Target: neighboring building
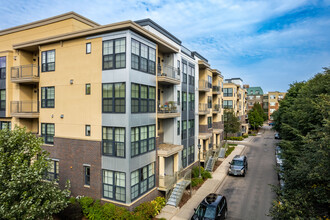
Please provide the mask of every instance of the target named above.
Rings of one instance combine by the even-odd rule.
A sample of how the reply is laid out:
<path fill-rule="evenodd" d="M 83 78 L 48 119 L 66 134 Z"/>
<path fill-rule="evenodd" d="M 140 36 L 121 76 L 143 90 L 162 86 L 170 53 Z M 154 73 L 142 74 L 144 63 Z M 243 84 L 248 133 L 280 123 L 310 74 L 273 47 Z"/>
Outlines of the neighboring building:
<path fill-rule="evenodd" d="M 199 60 L 198 62 L 199 66 L 199 106 L 198 110 L 199 118 L 199 130 L 198 141 L 201 146 L 200 151 L 200 155 L 201 161 L 206 167 L 206 163 L 213 151 L 215 151 L 220 148 L 223 143 L 223 123 L 222 116 L 223 112 L 222 107 L 222 99 L 223 77 L 220 71 L 210 68 L 210 65 L 207 60 L 198 54 L 197 53 Z"/>
<path fill-rule="evenodd" d="M 261 87 L 248 87 L 247 89 L 246 87 L 247 93 L 247 100 L 248 110 L 252 109 L 254 104 L 257 103 L 261 104 L 262 106 L 263 100 L 263 91 Z"/>
<path fill-rule="evenodd" d="M 264 94 L 263 97 L 262 105 L 263 107 L 264 112 L 268 117 L 268 105 L 269 107 L 268 98 L 268 94 Z"/>
<path fill-rule="evenodd" d="M 218 147 L 223 139 L 223 128 L 221 104 L 222 77 L 219 71 L 211 69 L 206 65 L 202 80 L 210 80 L 207 85 L 208 91 L 199 97 L 202 91 L 198 91 L 200 72 L 207 60 L 197 53 L 185 48 L 178 39 L 150 19 L 141 20 L 136 22 L 128 21 L 105 25 L 100 25 L 73 12 L 0 31 L 0 128 L 19 126 L 44 138 L 43 148 L 49 152 L 52 168 L 49 172 L 49 179 L 59 177 L 59 184 L 62 188 L 68 178 L 71 182 L 72 195 L 84 195 L 126 207 L 130 209 L 145 201 L 150 200 L 162 192 L 168 193 L 179 180 L 198 162 L 198 139 L 205 140 L 205 146 Z M 206 103 L 209 111 L 204 117 L 199 114 L 199 102 Z M 211 135 L 208 140 L 199 137 L 199 129 L 206 127 Z M 235 99 L 235 105 L 243 107 L 237 109 L 237 113 L 243 118 L 244 110 L 244 102 Z M 235 87 L 242 97 L 245 92 L 240 88 Z"/>
<path fill-rule="evenodd" d="M 233 109 L 234 112 L 241 122 L 241 130 L 237 135 L 247 134 L 248 133 L 248 129 L 249 127 L 247 121 L 246 123 L 247 117 L 247 107 L 246 98 L 247 94 L 246 93 L 246 89 L 243 88 L 243 80 L 240 78 L 234 78 L 230 79 L 225 79 L 225 82 L 223 86 L 223 108 L 226 109 Z"/>
<path fill-rule="evenodd" d="M 272 116 L 271 116 L 274 111 L 278 110 L 280 104 L 279 102 L 284 98 L 286 94 L 285 92 L 280 92 L 276 91 L 274 92 L 269 92 L 268 95 L 268 104 L 269 102 L 268 111 L 268 116 L 269 120 L 273 120 Z"/>

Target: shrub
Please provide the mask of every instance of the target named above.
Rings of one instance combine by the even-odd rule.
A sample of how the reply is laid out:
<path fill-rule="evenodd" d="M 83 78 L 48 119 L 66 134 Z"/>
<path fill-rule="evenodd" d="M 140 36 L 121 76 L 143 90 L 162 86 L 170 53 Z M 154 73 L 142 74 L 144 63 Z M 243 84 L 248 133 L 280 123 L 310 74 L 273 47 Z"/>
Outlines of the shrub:
<path fill-rule="evenodd" d="M 122 207 L 119 207 L 111 203 L 107 203 L 102 206 L 102 210 L 104 219 L 132 219 L 131 213 L 129 211 Z"/>
<path fill-rule="evenodd" d="M 192 178 L 198 178 L 199 176 L 199 167 L 197 166 L 193 168 L 192 171 Z M 203 173 L 204 169 L 205 168 L 201 167 L 201 173 Z"/>
<path fill-rule="evenodd" d="M 84 216 L 88 216 L 89 210 L 93 203 L 94 203 L 94 199 L 93 199 L 89 197 L 81 197 L 78 201 L 80 205 L 83 212 Z"/>
<path fill-rule="evenodd" d="M 104 219 L 104 217 L 102 207 L 99 200 L 95 201 L 93 205 L 88 208 L 88 215 L 85 216 L 89 218 L 87 219 L 94 220 L 100 220 Z"/>
<path fill-rule="evenodd" d="M 166 203 L 166 199 L 163 197 L 156 197 L 155 200 L 154 200 L 150 202 L 155 203 L 156 216 L 157 215 L 158 215 L 163 207 L 165 207 Z"/>
<path fill-rule="evenodd" d="M 67 219 L 76 220 L 80 220 L 84 217 L 83 216 L 82 210 L 80 204 L 73 200 L 73 202 L 71 202 L 71 198 L 70 197 L 70 202 L 66 208 L 56 215 L 59 219 Z M 73 199 L 75 199 L 74 197 Z"/>
<path fill-rule="evenodd" d="M 192 178 L 191 184 L 193 188 L 194 187 L 197 186 L 203 183 L 204 182 L 203 178 L 197 178 L 199 177 L 195 178 Z"/>
<path fill-rule="evenodd" d="M 209 179 L 207 178 L 212 178 L 212 176 L 210 172 L 205 170 L 204 169 L 202 173 L 201 171 L 201 175 L 204 180 Z"/>
<path fill-rule="evenodd" d="M 232 147 L 228 147 L 227 151 L 226 149 L 225 157 L 229 156 L 234 149 L 235 148 L 233 145 Z"/>
<path fill-rule="evenodd" d="M 154 204 L 151 202 L 145 202 L 141 204 L 135 208 L 134 212 L 136 213 L 140 212 L 140 216 L 145 216 L 145 218 L 150 219 L 154 217 L 155 216 L 156 216 L 155 204 Z"/>
<path fill-rule="evenodd" d="M 241 137 L 246 138 L 248 138 L 249 135 L 245 134 Z"/>

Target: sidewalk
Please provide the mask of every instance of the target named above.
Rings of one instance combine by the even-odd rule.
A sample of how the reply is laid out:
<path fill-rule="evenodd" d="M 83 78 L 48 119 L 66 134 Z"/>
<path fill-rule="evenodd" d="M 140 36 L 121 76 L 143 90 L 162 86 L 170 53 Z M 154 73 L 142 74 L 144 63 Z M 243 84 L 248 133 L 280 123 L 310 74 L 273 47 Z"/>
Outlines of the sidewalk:
<path fill-rule="evenodd" d="M 194 210 L 206 196 L 210 193 L 215 192 L 223 181 L 227 174 L 229 163 L 235 155 L 239 155 L 244 150 L 245 146 L 241 145 L 237 145 L 234 150 L 221 164 L 216 171 L 212 173 L 212 179 L 206 180 L 202 186 L 198 189 L 196 193 L 192 195 L 192 196 L 182 208 L 178 208 L 171 206 L 165 206 L 157 217 L 158 218 L 164 218 L 168 220 L 183 220 L 190 219 L 193 214 Z"/>

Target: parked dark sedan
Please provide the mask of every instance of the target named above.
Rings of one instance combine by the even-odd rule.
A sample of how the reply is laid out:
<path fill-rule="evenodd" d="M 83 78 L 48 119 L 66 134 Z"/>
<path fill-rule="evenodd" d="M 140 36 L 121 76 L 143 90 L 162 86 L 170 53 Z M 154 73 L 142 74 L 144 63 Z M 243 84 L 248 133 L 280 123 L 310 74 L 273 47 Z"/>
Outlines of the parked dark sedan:
<path fill-rule="evenodd" d="M 222 220 L 226 218 L 228 213 L 226 197 L 219 194 L 212 193 L 202 200 L 202 201 L 199 205 L 195 210 L 194 214 L 191 219 L 192 220 L 211 220 L 215 219 L 218 220 Z"/>
<path fill-rule="evenodd" d="M 236 155 L 230 163 L 229 169 L 228 171 L 228 175 L 242 175 L 244 177 L 246 173 L 248 168 L 247 157 L 245 156 Z"/>

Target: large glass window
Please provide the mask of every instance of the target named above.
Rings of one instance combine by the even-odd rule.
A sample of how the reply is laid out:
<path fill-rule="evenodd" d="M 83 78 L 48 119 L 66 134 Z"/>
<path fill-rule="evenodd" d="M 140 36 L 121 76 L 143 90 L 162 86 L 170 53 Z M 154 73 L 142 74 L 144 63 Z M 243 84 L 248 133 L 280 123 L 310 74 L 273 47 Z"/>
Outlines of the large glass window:
<path fill-rule="evenodd" d="M 102 138 L 102 142 L 103 148 L 102 153 L 103 151 L 103 155 L 109 156 L 120 157 L 124 158 L 125 156 L 125 128 L 103 127 Z"/>
<path fill-rule="evenodd" d="M 183 60 L 182 62 L 182 66 L 183 78 L 183 83 L 187 83 L 187 62 Z"/>
<path fill-rule="evenodd" d="M 208 108 L 212 108 L 212 97 L 210 96 L 206 97 L 208 98 L 207 104 L 208 102 Z"/>
<path fill-rule="evenodd" d="M 207 120 L 208 118 L 208 128 L 212 128 L 212 117 L 208 117 Z"/>
<path fill-rule="evenodd" d="M 182 166 L 185 167 L 187 166 L 187 147 L 184 147 L 182 151 Z"/>
<path fill-rule="evenodd" d="M 11 122 L 7 121 L 0 121 L 0 130 L 7 129 L 11 130 Z"/>
<path fill-rule="evenodd" d="M 53 144 L 54 142 L 55 126 L 53 123 L 42 123 L 41 126 L 41 135 L 44 139 L 44 142 L 47 144 Z"/>
<path fill-rule="evenodd" d="M 44 108 L 54 108 L 55 102 L 55 87 L 42 87 L 41 90 L 41 107 Z"/>
<path fill-rule="evenodd" d="M 233 108 L 233 101 L 231 100 L 223 100 L 223 108 L 229 109 Z"/>
<path fill-rule="evenodd" d="M 194 152 L 195 150 L 194 145 L 192 145 L 188 147 L 188 163 L 190 164 L 194 162 Z"/>
<path fill-rule="evenodd" d="M 103 41 L 103 70 L 115 69 L 124 68 L 126 67 L 126 40 L 125 38 L 121 38 L 119 39 L 118 39 Z"/>
<path fill-rule="evenodd" d="M 0 79 L 5 79 L 6 77 L 6 57 L 0 57 Z"/>
<path fill-rule="evenodd" d="M 233 89 L 231 88 L 223 88 L 223 96 L 226 97 L 232 97 L 233 95 Z"/>
<path fill-rule="evenodd" d="M 126 201 L 126 195 L 125 182 L 126 180 L 125 173 L 121 172 L 117 172 L 108 170 L 103 170 L 103 197 L 109 199 L 124 202 Z"/>
<path fill-rule="evenodd" d="M 131 63 L 132 69 L 134 69 L 138 70 L 152 74 L 155 74 L 156 68 L 155 69 L 156 57 L 156 50 L 132 38 L 131 43 L 131 48 L 132 52 L 131 57 Z"/>
<path fill-rule="evenodd" d="M 0 110 L 6 110 L 6 91 L 7 90 L 4 89 L 0 90 Z"/>
<path fill-rule="evenodd" d="M 144 126 L 131 128 L 131 157 L 132 157 L 151 151 L 155 149 L 155 125 L 147 125 L 149 126 Z"/>
<path fill-rule="evenodd" d="M 182 111 L 186 111 L 187 109 L 187 93 L 186 92 L 182 92 Z"/>
<path fill-rule="evenodd" d="M 189 137 L 194 137 L 194 122 L 195 124 L 194 119 L 190 119 L 192 120 L 189 120 L 188 129 L 189 127 L 188 131 L 189 129 Z"/>
<path fill-rule="evenodd" d="M 132 83 L 131 88 L 131 112 L 134 113 L 147 113 L 147 112 L 151 113 L 155 112 L 156 92 L 155 87 L 143 85 Z"/>
<path fill-rule="evenodd" d="M 56 180 L 54 181 L 58 182 L 59 178 L 59 161 L 54 160 L 50 160 L 48 169 L 47 170 L 46 179 L 50 181 Z"/>
<path fill-rule="evenodd" d="M 42 72 L 54 71 L 55 69 L 55 50 L 48 50 L 50 51 L 46 51 L 42 52 Z"/>
<path fill-rule="evenodd" d="M 184 120 L 182 122 L 182 139 L 187 139 L 187 122 L 188 121 Z"/>
<path fill-rule="evenodd" d="M 84 184 L 88 186 L 90 185 L 90 167 L 88 166 L 84 166 L 84 181 L 85 179 Z"/>
<path fill-rule="evenodd" d="M 155 163 L 152 163 L 132 172 L 131 173 L 131 199 L 133 200 L 139 197 L 155 186 Z"/>
<path fill-rule="evenodd" d="M 103 98 L 102 103 L 102 112 L 105 113 L 125 113 L 125 106 L 126 108 L 125 102 L 125 98 L 126 88 L 125 83 L 109 83 L 107 84 L 103 84 L 103 88 L 102 95 Z"/>

